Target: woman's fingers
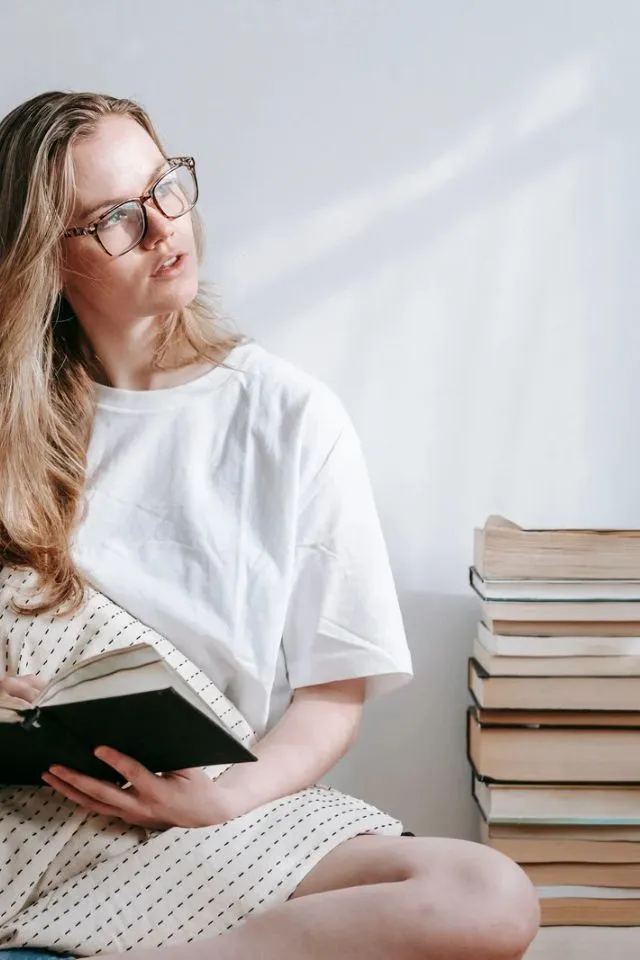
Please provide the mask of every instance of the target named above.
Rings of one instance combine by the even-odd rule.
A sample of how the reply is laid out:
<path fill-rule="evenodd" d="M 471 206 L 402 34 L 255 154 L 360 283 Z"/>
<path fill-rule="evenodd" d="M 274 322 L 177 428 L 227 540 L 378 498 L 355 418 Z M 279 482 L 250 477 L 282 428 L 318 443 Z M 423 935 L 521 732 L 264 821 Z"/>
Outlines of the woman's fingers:
<path fill-rule="evenodd" d="M 53 764 L 42 776 L 45 781 L 59 789 L 61 783 L 65 783 L 72 791 L 103 804 L 121 809 L 133 806 L 133 800 L 130 794 L 113 784 L 78 772 L 58 764 Z M 51 782 L 51 778 L 55 780 L 55 784 Z"/>
<path fill-rule="evenodd" d="M 55 763 L 42 776 L 42 781 L 68 799 L 89 811 L 120 819 L 127 823 L 152 829 L 164 829 L 173 825 L 171 812 L 161 817 L 156 810 L 158 788 L 168 790 L 168 784 L 160 784 L 160 779 L 130 757 L 108 748 L 98 748 L 94 753 L 102 760 L 109 763 L 129 780 L 132 789 L 122 789 L 110 783 L 90 777 Z M 137 787 L 141 783 L 151 789 L 151 793 L 139 793 Z"/>
<path fill-rule="evenodd" d="M 42 775 L 43 781 L 68 799 L 89 811 L 111 817 L 122 817 L 122 810 L 93 795 L 85 793 L 80 789 L 73 786 L 69 779 L 62 778 L 49 771 Z"/>
<path fill-rule="evenodd" d="M 38 695 L 45 686 L 45 682 L 37 677 L 29 675 L 20 677 L 5 677 L 0 683 L 0 693 L 31 703 Z"/>
<path fill-rule="evenodd" d="M 126 781 L 130 783 L 141 792 L 152 793 L 158 784 L 158 778 L 150 771 L 136 760 L 110 747 L 100 746 L 94 752 L 96 757 L 114 769 L 124 777 Z"/>

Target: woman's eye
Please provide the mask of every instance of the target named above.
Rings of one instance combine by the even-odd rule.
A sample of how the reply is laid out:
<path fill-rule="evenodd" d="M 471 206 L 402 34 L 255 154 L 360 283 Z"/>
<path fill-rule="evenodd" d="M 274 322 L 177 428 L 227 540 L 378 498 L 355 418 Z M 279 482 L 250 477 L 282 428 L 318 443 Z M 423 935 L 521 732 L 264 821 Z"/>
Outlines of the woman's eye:
<path fill-rule="evenodd" d="M 176 186 L 177 178 L 175 173 L 169 173 L 157 186 L 155 191 L 161 195 L 174 192 Z"/>
<path fill-rule="evenodd" d="M 126 217 L 126 212 L 122 210 L 115 210 L 102 221 L 104 227 L 108 228 L 118 226 Z"/>

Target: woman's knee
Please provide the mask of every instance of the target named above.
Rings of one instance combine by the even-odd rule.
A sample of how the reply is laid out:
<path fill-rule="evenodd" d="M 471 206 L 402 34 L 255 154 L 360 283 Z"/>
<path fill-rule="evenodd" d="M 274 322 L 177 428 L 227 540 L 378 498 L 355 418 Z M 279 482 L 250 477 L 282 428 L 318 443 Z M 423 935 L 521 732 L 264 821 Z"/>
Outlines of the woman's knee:
<path fill-rule="evenodd" d="M 436 930 L 442 939 L 444 960 L 520 960 L 536 934 L 539 924 L 539 903 L 533 886 L 522 870 L 510 859 L 482 845 L 469 842 L 456 844 L 452 849 L 450 865 L 438 878 L 440 918 L 434 917 L 433 876 L 426 870 L 422 879 L 416 874 L 406 886 L 411 886 L 414 900 L 413 917 L 418 918 L 417 933 L 423 939 L 426 955 L 430 955 Z"/>
<path fill-rule="evenodd" d="M 524 954 L 537 932 L 540 920 L 540 908 L 535 888 L 520 867 L 507 857 L 487 847 L 478 845 L 482 853 L 470 876 L 462 878 L 461 886 L 469 885 L 471 895 L 470 900 L 476 911 L 474 919 L 478 926 L 485 951 L 475 950 L 478 960 L 486 954 L 487 958 L 517 958 Z"/>

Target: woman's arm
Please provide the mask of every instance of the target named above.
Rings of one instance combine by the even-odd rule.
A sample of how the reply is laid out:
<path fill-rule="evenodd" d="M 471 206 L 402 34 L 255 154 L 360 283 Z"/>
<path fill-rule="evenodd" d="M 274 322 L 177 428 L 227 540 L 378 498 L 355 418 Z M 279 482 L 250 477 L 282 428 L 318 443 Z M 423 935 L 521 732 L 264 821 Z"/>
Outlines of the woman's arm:
<path fill-rule="evenodd" d="M 279 722 L 253 749 L 259 763 L 239 764 L 228 769 L 213 785 L 214 805 L 219 804 L 225 820 L 241 815 L 268 802 L 296 792 L 311 785 L 324 776 L 348 750 L 356 738 L 363 708 L 366 680 L 362 678 L 300 688 L 295 691 L 292 702 Z"/>

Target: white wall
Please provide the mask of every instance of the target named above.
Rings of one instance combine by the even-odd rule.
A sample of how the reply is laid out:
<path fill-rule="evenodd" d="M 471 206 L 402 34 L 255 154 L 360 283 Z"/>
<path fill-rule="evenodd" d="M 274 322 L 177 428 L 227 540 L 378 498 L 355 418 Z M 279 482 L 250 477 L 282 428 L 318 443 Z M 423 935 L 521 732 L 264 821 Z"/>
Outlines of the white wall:
<path fill-rule="evenodd" d="M 0 111 L 49 88 L 95 89 L 138 98 L 152 111 L 170 149 L 198 157 L 209 240 L 207 270 L 238 326 L 332 384 L 347 404 L 363 438 L 393 561 L 418 673 L 412 689 L 371 706 L 360 743 L 334 775 L 334 782 L 390 808 L 418 832 L 474 835 L 474 821 L 464 749 L 465 664 L 476 610 L 465 588 L 472 526 L 490 512 L 503 512 L 524 523 L 640 525 L 636 449 L 640 406 L 638 248 L 640 137 L 638 121 L 640 4 L 633 0 L 184 0 L 87 2 L 83 0 L 23 0 L 0 10 Z"/>

